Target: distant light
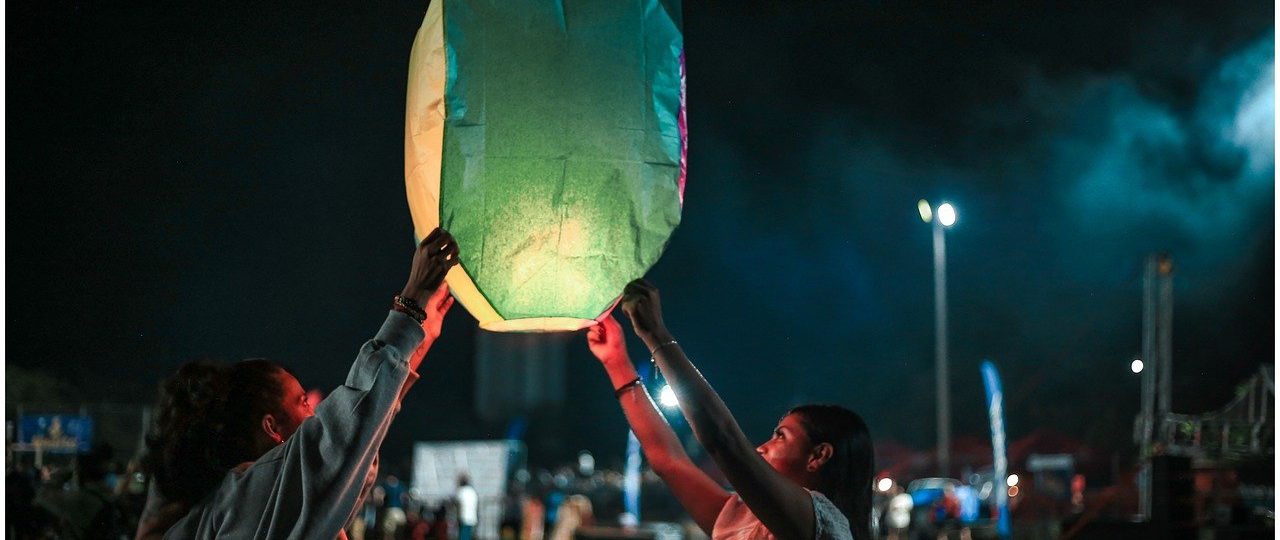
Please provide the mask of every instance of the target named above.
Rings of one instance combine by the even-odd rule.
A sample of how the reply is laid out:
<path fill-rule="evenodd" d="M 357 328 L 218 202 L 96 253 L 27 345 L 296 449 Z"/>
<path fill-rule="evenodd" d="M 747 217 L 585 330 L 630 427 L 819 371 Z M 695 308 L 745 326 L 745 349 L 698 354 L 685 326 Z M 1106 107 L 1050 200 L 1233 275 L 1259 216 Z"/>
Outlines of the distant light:
<path fill-rule="evenodd" d="M 954 207 L 949 203 L 944 203 L 939 206 L 937 214 L 938 213 L 939 222 L 944 226 L 948 227 L 954 224 L 957 218 L 957 214 Z"/>
<path fill-rule="evenodd" d="M 1144 365 L 1141 359 L 1134 359 L 1131 364 L 1131 371 L 1136 374 L 1142 372 Z"/>
<path fill-rule="evenodd" d="M 1010 474 L 1007 479 L 1007 485 L 1011 487 L 1017 486 L 1019 482 L 1019 478 L 1017 474 Z"/>
<path fill-rule="evenodd" d="M 879 491 L 884 492 L 888 492 L 892 488 L 893 484 L 893 480 L 887 477 L 879 479 L 877 486 Z"/>
<path fill-rule="evenodd" d="M 668 385 L 664 385 L 659 392 L 659 402 L 662 407 L 673 408 L 678 406 L 678 401 L 674 390 Z"/>
<path fill-rule="evenodd" d="M 1016 497 L 1019 493 L 1019 488 L 1016 486 L 1012 486 L 1008 487 L 1007 493 L 1009 497 Z"/>
<path fill-rule="evenodd" d="M 906 529 L 910 524 L 911 518 L 911 514 L 914 504 L 911 494 L 907 493 L 901 493 L 891 498 L 888 504 L 884 519 L 885 524 L 891 529 Z"/>
<path fill-rule="evenodd" d="M 926 223 L 931 223 L 933 216 L 933 212 L 927 200 L 922 199 L 918 201 L 918 210 L 922 219 Z"/>

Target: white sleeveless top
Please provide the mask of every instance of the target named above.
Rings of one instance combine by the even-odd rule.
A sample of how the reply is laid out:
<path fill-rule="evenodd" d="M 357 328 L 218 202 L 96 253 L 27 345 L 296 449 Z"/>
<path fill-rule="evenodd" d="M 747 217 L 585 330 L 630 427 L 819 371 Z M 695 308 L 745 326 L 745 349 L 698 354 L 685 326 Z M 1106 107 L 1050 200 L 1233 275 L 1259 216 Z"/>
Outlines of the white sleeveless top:
<path fill-rule="evenodd" d="M 752 512 L 737 494 L 732 494 L 726 502 L 717 518 L 712 531 L 711 540 L 777 540 Z M 819 492 L 810 490 L 815 514 L 815 540 L 853 540 L 848 520 L 831 501 Z"/>

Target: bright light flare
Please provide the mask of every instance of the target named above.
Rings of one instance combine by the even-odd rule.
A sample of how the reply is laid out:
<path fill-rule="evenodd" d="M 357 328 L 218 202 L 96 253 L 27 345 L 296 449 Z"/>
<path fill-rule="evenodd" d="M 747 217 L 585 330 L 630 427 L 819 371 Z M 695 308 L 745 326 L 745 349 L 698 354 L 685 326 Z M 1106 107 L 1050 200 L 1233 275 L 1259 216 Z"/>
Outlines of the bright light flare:
<path fill-rule="evenodd" d="M 937 212 L 939 221 L 943 226 L 948 227 L 954 224 L 957 218 L 957 214 L 955 208 L 949 203 L 943 203 L 938 208 Z"/>
<path fill-rule="evenodd" d="M 1012 487 L 1017 486 L 1019 482 L 1019 478 L 1017 474 L 1010 474 L 1007 479 L 1007 486 Z"/>
<path fill-rule="evenodd" d="M 1130 367 L 1132 372 L 1135 374 L 1141 373 L 1144 367 L 1144 364 L 1141 359 L 1136 359 L 1132 361 Z"/>
<path fill-rule="evenodd" d="M 674 391 L 669 385 L 664 385 L 659 392 L 659 404 L 664 407 L 669 408 L 674 408 L 678 406 L 678 400 Z"/>
<path fill-rule="evenodd" d="M 885 477 L 878 480 L 877 487 L 880 492 L 888 492 L 892 488 L 893 484 L 893 480 L 889 478 Z"/>

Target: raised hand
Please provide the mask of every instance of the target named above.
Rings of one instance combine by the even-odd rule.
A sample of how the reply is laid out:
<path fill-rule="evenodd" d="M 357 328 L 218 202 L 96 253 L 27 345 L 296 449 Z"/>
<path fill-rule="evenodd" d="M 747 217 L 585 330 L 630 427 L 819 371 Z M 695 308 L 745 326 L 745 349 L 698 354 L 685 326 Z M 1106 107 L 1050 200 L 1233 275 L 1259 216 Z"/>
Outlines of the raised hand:
<path fill-rule="evenodd" d="M 447 285 L 440 285 L 430 297 L 424 307 L 427 317 L 422 325 L 426 340 L 433 341 L 440 336 L 442 322 L 445 316 L 454 303 L 454 299 L 450 293 Z"/>
<path fill-rule="evenodd" d="M 670 339 L 670 335 L 664 324 L 662 316 L 660 296 L 658 289 L 648 282 L 642 279 L 638 279 L 628 284 L 624 289 L 621 307 L 631 321 L 635 333 L 653 349 L 655 341 L 665 341 Z"/>
<path fill-rule="evenodd" d="M 588 329 L 587 334 L 588 347 L 598 360 L 608 368 L 613 365 L 624 363 L 629 364 L 629 358 L 627 354 L 622 326 L 611 313 L 598 324 Z"/>
<path fill-rule="evenodd" d="M 456 242 L 448 232 L 437 227 L 420 242 L 415 252 L 408 280 L 401 294 L 405 298 L 410 299 L 426 309 L 431 309 L 428 305 L 430 299 L 439 288 L 450 268 L 458 263 L 458 247 Z"/>

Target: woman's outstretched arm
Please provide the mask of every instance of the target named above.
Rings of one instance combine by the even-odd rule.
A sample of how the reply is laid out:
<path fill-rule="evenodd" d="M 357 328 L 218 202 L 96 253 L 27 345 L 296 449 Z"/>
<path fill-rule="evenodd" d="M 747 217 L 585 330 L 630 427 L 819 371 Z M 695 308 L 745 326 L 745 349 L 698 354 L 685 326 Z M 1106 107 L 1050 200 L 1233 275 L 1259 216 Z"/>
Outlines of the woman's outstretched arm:
<path fill-rule="evenodd" d="M 439 333 L 440 321 L 451 304 L 442 284 L 446 272 L 457 263 L 457 245 L 449 234 L 437 228 L 418 247 L 402 298 L 373 339 L 364 344 L 349 372 L 345 383 L 332 391 L 292 436 L 254 461 L 237 468 L 218 489 L 170 528 L 166 536 L 181 538 L 229 537 L 234 538 L 335 538 L 351 515 L 406 388 L 417 375 L 414 371 Z"/>
<path fill-rule="evenodd" d="M 638 375 L 626 351 L 622 328 L 616 319 L 611 315 L 587 332 L 588 344 L 592 352 L 601 362 L 615 390 L 624 413 L 654 471 L 663 479 L 700 528 L 710 536 L 716 518 L 730 495 L 691 461 L 672 429 L 661 414 L 642 384 L 638 383 Z"/>
<path fill-rule="evenodd" d="M 663 322 L 658 289 L 641 279 L 627 285 L 621 307 L 631 320 L 635 331 L 653 353 L 657 365 L 676 394 L 682 411 L 699 441 L 712 457 L 738 494 L 761 522 L 778 538 L 806 540 L 814 538 L 815 518 L 811 495 L 802 487 L 777 472 L 759 455 L 719 396 L 686 356 Z"/>

